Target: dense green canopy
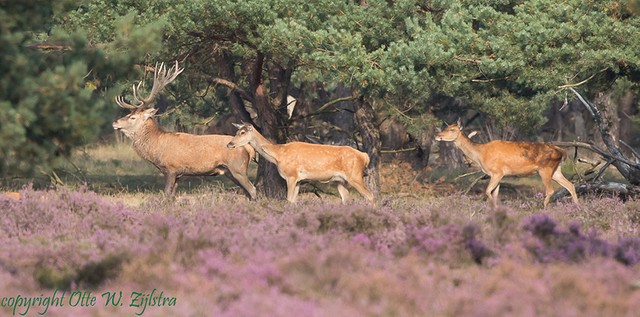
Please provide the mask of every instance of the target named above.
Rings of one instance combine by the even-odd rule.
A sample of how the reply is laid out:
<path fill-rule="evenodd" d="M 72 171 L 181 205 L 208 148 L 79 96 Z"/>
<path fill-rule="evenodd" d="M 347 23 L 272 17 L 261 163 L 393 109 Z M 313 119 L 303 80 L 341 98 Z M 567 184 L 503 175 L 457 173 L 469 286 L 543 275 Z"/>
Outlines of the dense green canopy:
<path fill-rule="evenodd" d="M 79 5 L 69 1 L 56 7 L 48 0 L 26 5 L 5 1 L 0 3 L 3 78 L 0 96 L 3 174 L 15 165 L 27 171 L 27 162 L 40 163 L 58 155 L 66 155 L 74 146 L 93 140 L 116 113 L 111 101 L 117 83 L 130 83 L 142 76 L 132 65 L 179 59 L 187 68 L 168 98 L 174 99 L 175 115 L 182 113 L 204 117 L 238 108 L 239 99 L 259 104 L 259 86 L 267 87 L 266 106 L 258 106 L 259 115 L 285 121 L 281 109 L 286 95 L 296 90 L 299 97 L 314 98 L 318 87 L 330 92 L 337 87 L 345 87 L 373 103 L 379 116 L 396 115 L 414 131 L 420 130 L 439 109 L 439 101 L 449 98 L 457 99 L 460 113 L 470 109 L 482 112 L 501 124 L 526 129 L 537 129 L 545 120 L 543 113 L 555 101 L 565 98 L 564 87 L 575 87 L 590 96 L 607 91 L 621 78 L 633 84 L 629 88 L 636 90 L 640 72 L 640 24 L 637 1 L 559 1 L 545 0 L 519 1 L 441 1 L 234 0 L 224 1 L 195 0 L 183 2 L 134 0 L 84 1 Z M 60 43 L 64 41 L 64 50 L 51 50 L 34 47 L 34 43 Z"/>

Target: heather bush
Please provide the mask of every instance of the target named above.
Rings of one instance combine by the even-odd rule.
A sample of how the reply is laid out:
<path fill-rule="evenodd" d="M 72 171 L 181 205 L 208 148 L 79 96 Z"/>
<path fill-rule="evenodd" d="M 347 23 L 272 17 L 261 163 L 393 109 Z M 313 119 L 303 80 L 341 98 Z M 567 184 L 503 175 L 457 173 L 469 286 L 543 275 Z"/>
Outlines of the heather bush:
<path fill-rule="evenodd" d="M 627 237 L 619 240 L 615 248 L 615 259 L 622 263 L 626 265 L 632 265 L 637 264 L 640 260 L 640 238 L 636 237 Z"/>
<path fill-rule="evenodd" d="M 168 202 L 159 195 L 148 195 L 136 204 L 125 204 L 119 196 L 103 196 L 83 188 L 36 191 L 27 187 L 18 201 L 0 198 L 0 290 L 0 296 L 52 294 L 53 290 L 86 290 L 95 293 L 124 291 L 125 305 L 105 307 L 99 296 L 97 307 L 51 307 L 46 316 L 135 316 L 142 308 L 129 306 L 131 291 L 150 293 L 153 289 L 178 299 L 175 306 L 147 307 L 143 315 L 160 316 L 489 316 L 539 315 L 550 316 L 630 316 L 640 308 L 640 268 L 640 239 L 628 233 L 637 232 L 637 223 L 632 220 L 633 213 L 626 204 L 614 203 L 610 214 L 629 215 L 621 222 L 603 214 L 589 216 L 585 210 L 602 208 L 599 201 L 587 202 L 580 208 L 562 204 L 553 205 L 544 213 L 533 211 L 526 203 L 515 201 L 495 210 L 488 209 L 484 201 L 461 196 L 394 199 L 388 196 L 383 206 L 373 207 L 356 201 L 342 206 L 338 201 L 310 199 L 294 205 L 279 201 L 248 201 L 239 193 L 197 191 Z M 0 306 L 3 315 L 10 311 Z M 601 221 L 615 225 L 600 226 Z"/>
<path fill-rule="evenodd" d="M 0 262 L 12 263 L 14 267 L 20 267 L 33 274 L 42 286 L 56 288 L 69 288 L 73 284 L 80 286 L 94 286 L 100 283 L 96 278 L 113 276 L 114 267 L 118 267 L 121 258 L 126 256 L 121 247 L 134 238 L 138 215 L 121 204 L 110 203 L 96 194 L 85 190 L 77 191 L 36 191 L 26 189 L 20 192 L 22 198 L 18 201 L 5 201 L 2 216 L 3 221 L 0 226 L 0 241 L 9 252 L 0 252 Z"/>
<path fill-rule="evenodd" d="M 611 257 L 625 265 L 633 265 L 640 261 L 640 237 L 627 237 L 619 239 L 616 243 L 609 242 L 600 238 L 596 229 L 592 229 L 586 234 L 582 233 L 580 224 L 574 222 L 569 224 L 567 229 L 562 228 L 551 218 L 545 214 L 538 214 L 530 217 L 524 225 L 524 229 L 532 235 L 531 239 L 525 240 L 525 246 L 534 256 L 538 260 L 542 262 L 557 261 L 564 261 L 579 262 L 591 257 Z"/>
<path fill-rule="evenodd" d="M 534 238 L 525 242 L 526 248 L 534 255 L 536 259 L 543 262 L 556 261 L 570 261 L 579 262 L 590 256 L 601 256 L 606 257 L 611 255 L 611 247 L 609 243 L 599 238 L 595 229 L 591 230 L 587 235 L 581 234 L 580 225 L 576 223 L 571 223 L 566 231 L 558 226 L 555 221 L 545 214 L 538 214 L 530 217 L 524 226 L 525 230 L 531 233 Z"/>

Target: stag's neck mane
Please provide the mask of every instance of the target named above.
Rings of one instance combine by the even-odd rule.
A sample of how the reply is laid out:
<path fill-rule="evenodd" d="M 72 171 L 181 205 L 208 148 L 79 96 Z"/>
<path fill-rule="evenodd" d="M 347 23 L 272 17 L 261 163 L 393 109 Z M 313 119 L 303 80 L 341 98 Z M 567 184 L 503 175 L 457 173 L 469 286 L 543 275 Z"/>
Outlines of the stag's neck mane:
<path fill-rule="evenodd" d="M 168 133 L 161 128 L 154 119 L 150 118 L 144 122 L 143 126 L 139 129 L 132 135 L 130 137 L 132 141 L 132 146 L 137 153 L 143 158 L 151 161 L 155 161 L 154 155 L 158 151 L 153 151 L 152 149 L 156 148 L 159 141 L 158 137 L 162 134 Z"/>

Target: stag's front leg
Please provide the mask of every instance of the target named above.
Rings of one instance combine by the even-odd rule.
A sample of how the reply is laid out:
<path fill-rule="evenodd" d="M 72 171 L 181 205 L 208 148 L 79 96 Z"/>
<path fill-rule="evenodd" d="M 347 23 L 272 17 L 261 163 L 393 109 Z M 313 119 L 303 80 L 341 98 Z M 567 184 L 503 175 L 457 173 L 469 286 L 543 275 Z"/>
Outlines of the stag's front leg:
<path fill-rule="evenodd" d="M 168 172 L 164 174 L 165 178 L 165 188 L 164 190 L 165 196 L 169 198 L 172 197 L 175 192 L 177 186 L 176 175 L 176 174 Z"/>

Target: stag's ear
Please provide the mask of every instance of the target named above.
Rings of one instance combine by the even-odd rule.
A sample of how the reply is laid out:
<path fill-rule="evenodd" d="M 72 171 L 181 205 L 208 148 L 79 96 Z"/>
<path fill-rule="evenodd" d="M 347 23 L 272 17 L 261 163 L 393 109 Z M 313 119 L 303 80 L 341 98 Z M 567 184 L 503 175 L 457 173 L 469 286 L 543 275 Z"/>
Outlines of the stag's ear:
<path fill-rule="evenodd" d="M 145 109 L 143 112 L 143 114 L 145 118 L 149 118 L 153 116 L 157 113 L 158 109 L 154 108 L 148 108 L 150 109 Z"/>
<path fill-rule="evenodd" d="M 463 129 L 462 122 L 461 124 L 461 120 L 462 119 L 458 118 L 456 124 L 459 128 L 461 130 Z"/>
<path fill-rule="evenodd" d="M 238 129 L 242 128 L 243 126 L 242 124 L 232 123 L 232 125 Z"/>

